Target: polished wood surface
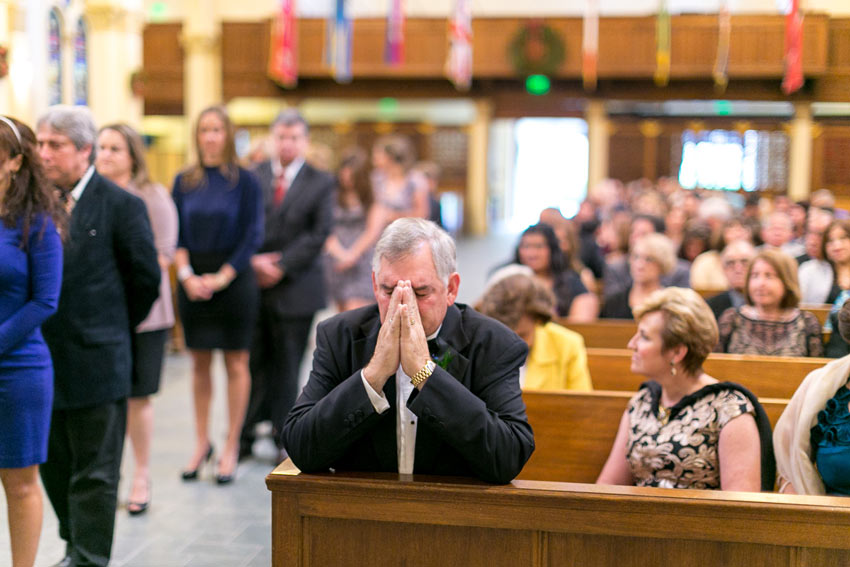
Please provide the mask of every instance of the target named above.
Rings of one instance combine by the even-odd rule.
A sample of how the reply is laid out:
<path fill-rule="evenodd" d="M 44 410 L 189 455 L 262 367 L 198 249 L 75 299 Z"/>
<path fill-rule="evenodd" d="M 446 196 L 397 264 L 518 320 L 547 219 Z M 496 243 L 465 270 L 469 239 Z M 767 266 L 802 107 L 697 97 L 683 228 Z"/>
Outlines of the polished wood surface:
<path fill-rule="evenodd" d="M 299 474 L 285 462 L 267 477 L 267 487 L 272 493 L 273 566 L 278 567 L 342 565 L 347 566 L 396 566 L 469 565 L 487 567 L 510 566 L 638 566 L 673 563 L 685 567 L 765 565 L 776 566 L 844 565 L 850 562 L 850 510 L 845 499 L 711 491 L 659 489 L 516 480 L 509 485 L 494 486 L 463 479 L 376 474 Z"/>
<path fill-rule="evenodd" d="M 591 392 L 551 391 L 524 391 L 523 395 L 529 422 L 534 432 L 535 450 L 518 478 L 528 480 L 539 480 L 569 482 L 595 482 L 610 452 L 620 420 L 629 400 L 636 392 L 598 391 Z M 787 406 L 787 400 L 766 398 L 760 398 L 772 426 Z"/>
<path fill-rule="evenodd" d="M 703 366 L 706 373 L 721 381 L 735 382 L 744 386 L 760 397 L 765 397 L 790 399 L 803 379 L 812 371 L 822 367 L 834 359 L 810 357 L 783 357 L 713 353 L 706 360 Z M 635 374 L 630 371 L 632 351 L 627 349 L 588 348 L 588 365 L 594 388 L 605 390 L 636 391 L 640 384 L 648 379 L 643 376 Z"/>

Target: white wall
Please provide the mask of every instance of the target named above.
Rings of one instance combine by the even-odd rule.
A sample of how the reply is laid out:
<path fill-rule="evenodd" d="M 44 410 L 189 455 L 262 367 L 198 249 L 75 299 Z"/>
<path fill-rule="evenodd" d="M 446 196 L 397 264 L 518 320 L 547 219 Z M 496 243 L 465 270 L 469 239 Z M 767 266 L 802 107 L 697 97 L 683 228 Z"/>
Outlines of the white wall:
<path fill-rule="evenodd" d="M 584 12 L 585 0 L 531 0 L 524 2 L 513 0 L 472 0 L 474 16 L 579 16 Z M 254 21 L 269 17 L 279 7 L 279 0 L 215 0 L 215 4 L 222 19 L 228 21 Z M 656 13 L 659 4 L 658 0 L 598 0 L 601 14 L 633 16 Z M 445 17 L 454 4 L 454 0 L 406 0 L 406 11 L 409 17 Z M 670 13 L 717 13 L 721 0 L 668 0 Z M 850 16 L 850 0 L 802 0 L 806 11 L 826 13 L 836 16 Z M 730 10 L 734 13 L 778 13 L 777 5 L 783 0 L 729 0 Z M 355 17 L 377 17 L 386 13 L 389 0 L 349 0 L 351 13 Z M 334 5 L 334 0 L 296 0 L 297 9 L 300 15 L 306 17 L 327 17 Z M 185 12 L 182 0 L 144 0 L 146 14 L 150 17 L 152 4 L 165 5 L 166 21 L 181 20 Z"/>

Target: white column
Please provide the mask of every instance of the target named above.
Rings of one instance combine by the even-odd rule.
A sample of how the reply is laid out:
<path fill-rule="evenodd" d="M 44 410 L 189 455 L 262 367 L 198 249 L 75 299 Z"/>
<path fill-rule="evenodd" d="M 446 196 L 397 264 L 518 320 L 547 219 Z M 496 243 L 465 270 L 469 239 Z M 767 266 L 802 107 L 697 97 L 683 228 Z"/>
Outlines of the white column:
<path fill-rule="evenodd" d="M 487 202 L 488 196 L 487 167 L 489 128 L 493 111 L 492 103 L 488 100 L 480 100 L 475 102 L 476 108 L 476 118 L 469 127 L 469 133 L 467 179 L 467 187 L 465 201 L 466 232 L 471 235 L 485 235 L 488 229 L 487 220 Z"/>
<path fill-rule="evenodd" d="M 187 0 L 184 4 L 185 16 L 183 20 L 183 30 L 181 39 L 184 51 L 184 114 L 190 132 L 199 113 L 208 106 L 222 102 L 222 89 L 220 39 L 220 23 L 216 9 L 216 4 L 207 0 Z M 187 137 L 189 141 L 189 152 L 193 151 L 194 138 L 191 132 Z"/>
<path fill-rule="evenodd" d="M 136 126 L 141 123 L 142 109 L 141 102 L 133 97 L 129 83 L 129 77 L 133 71 L 141 68 L 142 61 L 141 52 L 142 14 L 138 9 L 130 9 L 120 0 L 88 0 L 85 9 L 85 16 L 88 28 L 89 105 L 98 124 L 120 121 Z"/>
<path fill-rule="evenodd" d="M 811 177 L 813 138 L 813 127 L 811 105 L 807 102 L 801 102 L 794 105 L 795 112 L 789 128 L 789 140 L 788 195 L 794 201 L 805 199 L 811 193 Z"/>
<path fill-rule="evenodd" d="M 588 168 L 588 191 L 600 182 L 608 177 L 609 157 L 609 123 L 604 101 L 597 99 L 589 99 L 585 114 L 588 130 L 589 161 Z"/>

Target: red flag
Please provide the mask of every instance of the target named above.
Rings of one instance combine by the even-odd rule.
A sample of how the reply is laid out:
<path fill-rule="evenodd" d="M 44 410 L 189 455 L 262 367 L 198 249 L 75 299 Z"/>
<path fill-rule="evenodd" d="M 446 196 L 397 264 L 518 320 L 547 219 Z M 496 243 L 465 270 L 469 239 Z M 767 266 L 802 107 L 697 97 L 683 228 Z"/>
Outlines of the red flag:
<path fill-rule="evenodd" d="M 803 14 L 801 13 L 799 0 L 792 0 L 790 9 L 786 17 L 785 46 L 785 72 L 782 85 L 782 89 L 786 94 L 790 94 L 800 89 L 804 81 L 802 68 Z"/>
<path fill-rule="evenodd" d="M 281 10 L 273 23 L 271 39 L 268 74 L 271 78 L 285 87 L 290 88 L 295 87 L 297 83 L 297 44 L 295 32 L 295 0 L 281 0 Z"/>
<path fill-rule="evenodd" d="M 403 0 L 390 0 L 391 3 L 387 18 L 385 56 L 385 62 L 392 66 L 397 66 L 402 64 L 404 60 L 405 38 L 405 23 L 404 4 Z"/>

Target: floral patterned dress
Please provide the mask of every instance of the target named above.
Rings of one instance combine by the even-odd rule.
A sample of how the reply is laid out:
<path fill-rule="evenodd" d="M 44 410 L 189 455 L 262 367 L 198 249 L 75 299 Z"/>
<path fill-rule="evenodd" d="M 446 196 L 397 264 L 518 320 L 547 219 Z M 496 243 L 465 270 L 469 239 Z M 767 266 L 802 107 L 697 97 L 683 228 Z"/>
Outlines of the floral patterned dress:
<path fill-rule="evenodd" d="M 627 445 L 627 458 L 636 485 L 672 488 L 720 489 L 720 475 L 718 445 L 720 432 L 729 421 L 745 413 L 755 416 L 754 406 L 744 394 L 733 389 L 718 388 L 716 384 L 707 386 L 685 397 L 671 409 L 659 412 L 660 386 L 652 381 L 644 385 L 629 403 L 628 410 L 630 427 Z"/>

